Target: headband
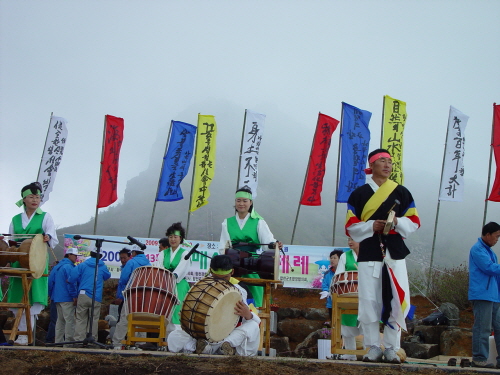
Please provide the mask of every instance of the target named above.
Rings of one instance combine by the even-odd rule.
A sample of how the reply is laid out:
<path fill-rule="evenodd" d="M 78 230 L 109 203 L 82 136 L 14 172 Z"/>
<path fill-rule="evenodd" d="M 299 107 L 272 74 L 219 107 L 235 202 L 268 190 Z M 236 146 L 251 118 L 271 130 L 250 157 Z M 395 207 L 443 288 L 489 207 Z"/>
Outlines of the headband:
<path fill-rule="evenodd" d="M 181 232 L 177 230 L 174 231 L 168 234 L 168 236 L 172 235 L 181 236 L 182 238 Z"/>
<path fill-rule="evenodd" d="M 381 158 L 391 158 L 391 155 L 386 152 L 379 152 L 381 153 L 377 153 L 371 157 L 370 157 L 368 161 L 369 163 L 370 164 Z M 371 174 L 373 173 L 371 168 L 368 168 L 364 169 L 365 174 Z"/>
<path fill-rule="evenodd" d="M 227 275 L 231 273 L 232 271 L 232 269 L 228 270 L 217 270 L 217 271 L 211 268 L 210 267 L 210 272 L 217 275 Z"/>
<path fill-rule="evenodd" d="M 25 197 L 32 194 L 35 195 L 39 195 L 40 193 L 40 191 L 38 189 L 34 192 L 31 191 L 31 189 L 27 189 L 21 193 L 22 197 L 23 198 L 15 203 L 18 207 L 21 207 L 24 203 L 23 201 Z M 44 213 L 43 212 L 39 206 L 35 211 L 35 213 L 40 214 Z"/>
<path fill-rule="evenodd" d="M 235 198 L 246 198 L 252 200 L 253 200 L 252 195 L 253 194 L 243 191 L 239 191 L 235 193 Z"/>

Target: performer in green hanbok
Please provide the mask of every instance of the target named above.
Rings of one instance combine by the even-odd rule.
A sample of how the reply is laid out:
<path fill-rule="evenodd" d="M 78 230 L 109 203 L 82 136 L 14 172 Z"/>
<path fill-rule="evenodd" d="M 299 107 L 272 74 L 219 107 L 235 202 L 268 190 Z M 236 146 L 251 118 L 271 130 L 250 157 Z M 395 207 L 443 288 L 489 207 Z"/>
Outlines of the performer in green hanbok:
<path fill-rule="evenodd" d="M 277 246 L 282 247 L 282 243 L 275 239 L 264 219 L 253 209 L 253 199 L 251 190 L 246 187 L 237 190 L 235 197 L 235 205 L 236 215 L 224 220 L 220 239 L 219 252 L 223 255 L 228 240 L 233 245 L 241 242 L 250 244 L 245 246 L 238 246 L 237 249 L 241 251 L 247 251 L 254 257 L 258 257 L 261 246 L 251 244 L 268 244 L 272 242 L 276 242 Z M 262 307 L 262 301 L 264 292 L 262 287 L 247 285 L 254 298 L 254 303 L 256 307 Z M 244 278 L 261 278 L 257 272 L 254 272 L 240 276 Z M 263 246 L 261 250 L 268 250 L 269 246 Z"/>
<path fill-rule="evenodd" d="M 58 244 L 57 234 L 53 220 L 49 213 L 45 212 L 40 209 L 42 186 L 39 182 L 34 182 L 25 186 L 21 190 L 22 199 L 15 204 L 19 207 L 23 206 L 23 212 L 13 217 L 9 230 L 10 233 L 19 234 L 44 234 L 43 241 L 53 248 Z M 39 314 L 47 305 L 48 299 L 48 277 L 41 277 L 33 280 L 29 295 L 31 307 L 31 318 L 32 328 L 34 325 L 34 316 Z M 10 277 L 9 280 L 9 289 L 7 302 L 12 303 L 20 303 L 22 298 L 23 293 L 22 282 L 21 278 Z M 14 343 L 18 345 L 28 345 L 28 335 L 19 335 L 18 339 Z M 17 330 L 24 331 L 27 329 L 24 313 Z M 32 238 L 30 235 L 25 238 L 15 237 L 16 241 L 21 242 L 27 238 Z M 12 267 L 19 267 L 19 262 L 17 261 L 11 264 Z M 48 258 L 45 273 L 48 274 Z M 17 309 L 12 309 L 15 314 Z"/>
<path fill-rule="evenodd" d="M 159 267 L 169 270 L 175 275 L 177 282 L 177 298 L 179 299 L 179 303 L 174 310 L 171 320 L 168 325 L 167 332 L 169 333 L 175 329 L 181 329 L 180 324 L 180 313 L 184 299 L 190 288 L 189 284 L 185 279 L 191 264 L 191 259 L 186 260 L 184 257 L 189 251 L 182 247 L 185 239 L 185 230 L 179 222 L 173 224 L 167 229 L 166 234 L 169 243 L 168 247 L 160 252 L 158 259 L 153 265 Z"/>

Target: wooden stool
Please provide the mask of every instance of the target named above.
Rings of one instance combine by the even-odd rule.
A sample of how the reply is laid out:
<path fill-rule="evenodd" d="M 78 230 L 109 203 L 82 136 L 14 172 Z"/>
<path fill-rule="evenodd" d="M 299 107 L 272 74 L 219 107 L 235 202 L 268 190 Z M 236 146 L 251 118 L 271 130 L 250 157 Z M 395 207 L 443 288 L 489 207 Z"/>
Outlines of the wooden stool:
<path fill-rule="evenodd" d="M 9 340 L 15 341 L 17 334 L 28 335 L 28 344 L 33 344 L 33 330 L 31 324 L 31 319 L 29 297 L 29 293 L 33 279 L 32 277 L 33 271 L 19 270 L 15 268 L 11 269 L 1 269 L 0 274 L 11 276 L 21 276 L 23 289 L 23 295 L 20 303 L 8 303 L 0 302 L 0 307 L 14 308 L 18 308 L 14 323 L 13 324 L 12 330 L 4 330 L 5 335 L 10 333 Z M 27 331 L 18 331 L 18 328 L 23 312 L 25 311 Z"/>
<path fill-rule="evenodd" d="M 159 347 L 167 346 L 167 342 L 165 340 L 166 331 L 165 316 L 161 315 L 138 313 L 132 313 L 127 316 L 128 325 L 127 332 L 127 338 L 121 342 L 125 345 L 133 346 L 137 342 L 157 342 Z M 149 332 L 158 333 L 158 337 L 156 338 L 139 337 L 135 336 L 136 332 Z"/>
<path fill-rule="evenodd" d="M 356 350 L 342 349 L 341 326 L 341 314 L 358 314 L 358 296 L 353 296 L 343 297 L 341 294 L 340 297 L 337 293 L 333 293 L 332 298 L 332 317 L 331 354 L 338 354 L 361 355 L 367 354 L 367 350 Z"/>

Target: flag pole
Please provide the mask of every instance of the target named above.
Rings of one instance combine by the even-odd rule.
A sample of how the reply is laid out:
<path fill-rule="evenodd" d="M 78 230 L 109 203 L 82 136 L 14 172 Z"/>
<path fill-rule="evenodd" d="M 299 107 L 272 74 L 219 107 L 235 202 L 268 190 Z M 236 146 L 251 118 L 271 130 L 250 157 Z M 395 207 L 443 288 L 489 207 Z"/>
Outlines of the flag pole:
<path fill-rule="evenodd" d="M 316 137 L 319 119 L 321 112 L 319 112 L 318 117 L 317 123 L 316 123 L 314 135 L 312 140 L 310 154 L 303 183 L 302 191 L 297 210 L 291 239 L 290 244 L 293 245 L 294 237 L 299 214 L 301 206 L 300 202 L 302 199 L 304 193 L 306 180 L 307 180 L 307 176 L 309 171 L 309 165 L 314 144 Z"/>
<path fill-rule="evenodd" d="M 496 103 L 493 103 L 493 110 L 492 127 L 491 138 L 490 153 L 489 160 L 488 175 L 486 191 L 485 202 L 483 218 L 482 226 L 484 227 L 486 221 L 488 202 L 488 196 L 490 185 L 491 173 L 492 157 L 494 145 L 494 131 L 495 109 Z M 498 165 L 497 168 L 499 167 Z"/>
<path fill-rule="evenodd" d="M 50 121 L 49 119 L 49 124 L 46 136 L 46 139 L 44 144 L 44 148 L 42 154 L 42 155 L 38 172 L 36 181 L 39 182 L 38 179 L 39 179 L 42 166 L 43 160 L 43 156 L 45 153 L 45 146 L 47 142 L 48 137 L 50 130 L 50 124 L 52 119 L 53 113 L 54 112 L 51 112 Z"/>
<path fill-rule="evenodd" d="M 443 160 L 442 165 L 440 182 L 438 196 L 438 202 L 437 206 L 435 222 L 434 226 L 433 239 L 431 250 L 431 256 L 429 268 L 428 280 L 427 288 L 427 292 L 429 292 L 431 283 L 432 271 L 436 238 L 437 229 L 439 216 L 440 206 L 440 201 L 439 196 L 441 192 L 442 185 L 442 181 L 444 170 L 444 166 L 446 154 L 447 146 L 447 142 L 449 130 L 449 125 L 447 122 L 447 128 L 445 140 L 445 145 L 443 155 Z M 451 113 L 451 107 L 450 107 L 448 119 L 449 120 Z"/>
<path fill-rule="evenodd" d="M 170 141 L 171 133 L 173 122 L 173 120 L 171 120 L 170 126 L 169 130 L 163 158 L 162 159 L 162 164 L 160 172 L 160 175 L 155 196 L 154 204 L 153 208 L 152 215 L 148 232 L 148 237 L 150 237 L 151 233 L 152 226 L 155 214 L 155 212 L 157 201 L 158 192 L 160 188 L 160 184 L 166 155 Z"/>
<path fill-rule="evenodd" d="M 98 205 L 100 193 L 102 170 L 102 165 L 104 152 L 106 133 L 106 120 L 107 118 L 105 114 L 103 133 L 103 138 L 101 156 L 99 180 L 98 181 L 98 191 L 97 198 L 95 215 L 94 224 L 93 234 L 95 235 L 96 234 L 96 230 L 98 217 Z"/>
<path fill-rule="evenodd" d="M 381 131 L 380 144 L 380 148 L 382 148 L 383 142 L 384 123 L 385 109 L 385 100 L 386 96 L 384 96 L 383 99 L 382 117 Z"/>
<path fill-rule="evenodd" d="M 240 187 L 239 184 L 240 172 L 241 166 L 242 150 L 244 141 L 245 127 L 247 113 L 247 109 L 245 109 L 244 120 L 243 124 L 241 140 L 239 158 L 238 168 L 237 177 L 237 184 L 236 189 L 237 191 Z M 253 192 L 251 193 L 255 193 L 257 192 Z"/>
<path fill-rule="evenodd" d="M 337 162 L 337 174 L 335 186 L 335 191 L 334 212 L 333 231 L 332 246 L 335 246 L 335 233 L 337 217 L 337 209 L 338 201 L 337 203 L 338 193 L 338 187 L 339 181 L 340 167 L 339 169 L 340 163 L 341 147 L 342 143 L 342 139 L 343 119 L 343 109 L 342 107 L 341 114 L 341 123 L 339 135 L 338 155 Z"/>
<path fill-rule="evenodd" d="M 188 238 L 188 234 L 190 222 L 191 214 L 190 209 L 192 201 L 193 194 L 194 180 L 197 167 L 196 164 L 196 160 L 198 145 L 199 120 L 200 114 L 201 113 L 198 113 L 197 126 L 196 132 L 195 149 L 193 165 L 193 167 L 191 189 L 190 197 L 188 209 L 188 215 L 186 227 L 186 238 Z"/>

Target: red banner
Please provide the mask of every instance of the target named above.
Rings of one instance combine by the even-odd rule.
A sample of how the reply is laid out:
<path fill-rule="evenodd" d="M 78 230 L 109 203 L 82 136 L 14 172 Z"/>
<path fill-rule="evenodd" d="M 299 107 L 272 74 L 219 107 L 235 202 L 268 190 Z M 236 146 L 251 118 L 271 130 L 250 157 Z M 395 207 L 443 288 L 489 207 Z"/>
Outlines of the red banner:
<path fill-rule="evenodd" d="M 311 151 L 305 184 L 300 204 L 312 206 L 321 206 L 321 194 L 326 166 L 326 161 L 331 142 L 331 136 L 336 129 L 340 121 L 326 115 L 319 113 L 317 125 L 313 142 L 313 146 Z"/>
<path fill-rule="evenodd" d="M 108 206 L 117 200 L 117 193 L 118 171 L 120 151 L 123 139 L 124 121 L 122 118 L 106 115 L 105 120 L 105 134 L 103 156 L 101 163 L 101 175 L 97 208 L 103 208 Z"/>
<path fill-rule="evenodd" d="M 500 105 L 494 104 L 493 123 L 493 142 L 492 144 L 494 152 L 495 157 L 495 161 L 497 168 L 495 176 L 495 180 L 488 200 L 498 202 L 500 202 L 500 140 Z"/>

